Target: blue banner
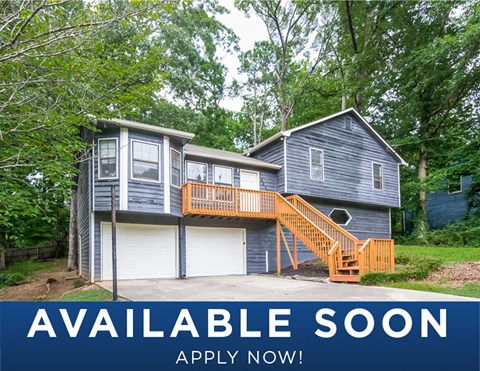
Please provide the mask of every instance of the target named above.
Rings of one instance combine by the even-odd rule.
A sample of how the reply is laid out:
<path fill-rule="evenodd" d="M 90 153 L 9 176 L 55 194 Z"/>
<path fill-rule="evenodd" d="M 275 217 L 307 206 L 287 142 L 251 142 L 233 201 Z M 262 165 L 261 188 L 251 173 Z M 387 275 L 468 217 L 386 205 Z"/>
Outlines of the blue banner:
<path fill-rule="evenodd" d="M 208 302 L 122 303 L 0 303 L 0 363 L 2 371 L 19 370 L 136 370 L 354 370 L 463 370 L 479 371 L 480 302 L 443 303 L 433 302 L 310 302 Z"/>

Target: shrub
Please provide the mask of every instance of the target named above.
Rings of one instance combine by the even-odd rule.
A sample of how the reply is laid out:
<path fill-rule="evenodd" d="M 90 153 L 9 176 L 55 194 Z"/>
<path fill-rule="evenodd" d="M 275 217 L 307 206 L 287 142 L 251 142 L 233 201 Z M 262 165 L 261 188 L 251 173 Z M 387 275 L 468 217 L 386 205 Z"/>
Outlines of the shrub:
<path fill-rule="evenodd" d="M 33 273 L 44 268 L 46 264 L 33 261 L 25 261 L 23 262 L 15 263 L 7 267 L 6 271 L 0 272 L 0 287 L 16 285 L 22 282 L 27 280 L 33 276 Z"/>
<path fill-rule="evenodd" d="M 399 256 L 395 258 L 395 263 L 404 265 L 400 271 L 392 273 L 388 272 L 368 273 L 362 276 L 361 277 L 361 284 L 366 285 L 377 285 L 385 283 L 398 282 L 402 282 L 410 280 L 419 280 L 427 278 L 430 273 L 441 266 L 441 262 L 440 260 L 427 257 L 421 257 Z"/>

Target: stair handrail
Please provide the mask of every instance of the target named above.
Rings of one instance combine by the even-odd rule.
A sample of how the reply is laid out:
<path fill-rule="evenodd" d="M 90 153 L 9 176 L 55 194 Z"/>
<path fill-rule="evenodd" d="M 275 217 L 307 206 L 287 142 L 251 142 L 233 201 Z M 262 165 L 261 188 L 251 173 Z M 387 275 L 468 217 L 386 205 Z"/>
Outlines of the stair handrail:
<path fill-rule="evenodd" d="M 328 252 L 328 257 L 327 262 L 329 269 L 329 276 L 331 277 L 338 274 L 338 270 L 339 266 L 338 261 L 338 253 L 340 249 L 340 245 L 339 241 L 336 241 Z M 336 257 L 337 256 L 337 259 L 335 259 Z M 341 254 L 340 257 L 341 259 Z"/>
<path fill-rule="evenodd" d="M 322 229 L 314 223 L 293 205 L 286 200 L 281 194 L 277 193 L 277 197 L 279 197 L 282 202 L 284 202 L 290 207 L 297 213 L 309 222 L 311 225 L 313 227 L 319 231 L 323 234 L 333 243 L 337 242 Z M 278 211 L 276 211 L 277 216 L 278 218 Z"/>
<path fill-rule="evenodd" d="M 366 250 L 367 246 L 369 246 L 372 240 L 371 238 L 368 238 L 358 250 L 357 254 L 358 258 L 359 270 L 360 275 L 367 273 L 367 267 L 366 262 L 365 255 L 364 251 Z"/>
<path fill-rule="evenodd" d="M 331 232 L 336 232 L 337 235 L 332 236 L 333 239 L 340 241 L 341 249 L 346 253 L 351 253 L 356 256 L 357 252 L 357 248 L 358 238 L 353 235 L 349 232 L 340 226 L 328 217 L 318 210 L 305 200 L 298 195 L 294 194 L 286 197 L 288 201 L 293 200 L 292 204 L 296 205 L 297 202 L 311 212 L 323 222 L 334 230 Z M 313 224 L 320 223 L 318 222 Z"/>
<path fill-rule="evenodd" d="M 306 245 L 311 250 L 323 261 L 328 265 L 328 250 L 337 242 L 327 233 L 314 223 L 281 195 L 277 193 L 276 209 L 277 221 L 284 225 Z M 315 231 L 319 232 L 323 240 L 329 244 L 316 245 L 314 240 L 306 234 L 297 230 L 295 232 L 296 226 L 289 223 L 288 219 L 282 218 L 282 214 L 278 209 L 280 205 L 285 207 L 292 211 L 294 215 L 298 216 L 311 228 Z M 312 245 L 310 247 L 308 241 Z"/>

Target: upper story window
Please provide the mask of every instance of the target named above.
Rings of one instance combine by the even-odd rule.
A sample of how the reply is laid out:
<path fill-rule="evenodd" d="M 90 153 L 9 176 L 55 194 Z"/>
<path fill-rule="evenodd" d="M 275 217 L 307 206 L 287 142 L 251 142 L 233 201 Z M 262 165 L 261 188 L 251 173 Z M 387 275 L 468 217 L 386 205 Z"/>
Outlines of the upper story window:
<path fill-rule="evenodd" d="M 462 176 L 454 175 L 448 177 L 448 192 L 449 194 L 453 194 L 462 192 Z"/>
<path fill-rule="evenodd" d="M 117 147 L 117 138 L 109 138 L 107 139 L 98 139 L 99 154 L 98 159 L 98 163 L 99 171 L 98 175 L 99 179 L 116 179 L 118 175 Z"/>
<path fill-rule="evenodd" d="M 172 147 L 170 157 L 171 155 L 171 184 L 175 186 L 180 187 L 181 179 L 181 153 L 173 148 Z"/>
<path fill-rule="evenodd" d="M 312 148 L 310 148 L 310 178 L 313 180 L 323 181 L 324 179 L 324 159 L 323 150 Z"/>
<path fill-rule="evenodd" d="M 219 185 L 228 186 L 232 186 L 233 184 L 233 172 L 231 167 L 215 166 L 214 167 L 214 184 Z"/>
<path fill-rule="evenodd" d="M 383 167 L 382 165 L 377 163 L 373 163 L 372 166 L 372 171 L 373 187 L 374 189 L 383 190 Z"/>
<path fill-rule="evenodd" d="M 159 145 L 157 144 L 137 141 L 132 141 L 132 179 L 145 180 L 159 182 L 160 178 L 159 177 L 160 172 L 159 167 L 160 162 L 159 159 Z"/>
<path fill-rule="evenodd" d="M 186 161 L 186 168 L 187 182 L 205 183 L 206 185 L 207 181 L 207 164 L 205 163 L 199 163 L 190 161 Z"/>

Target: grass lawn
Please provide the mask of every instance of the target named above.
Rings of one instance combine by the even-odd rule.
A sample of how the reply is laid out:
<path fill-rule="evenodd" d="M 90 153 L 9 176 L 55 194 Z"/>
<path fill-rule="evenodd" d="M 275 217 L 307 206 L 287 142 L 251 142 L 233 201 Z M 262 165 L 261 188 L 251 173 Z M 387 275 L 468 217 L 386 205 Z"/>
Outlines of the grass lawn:
<path fill-rule="evenodd" d="M 473 262 L 480 262 L 480 248 L 460 247 L 424 246 L 395 246 L 395 253 L 396 260 L 406 260 L 410 262 L 405 266 L 402 264 L 396 264 L 397 277 L 407 270 L 418 267 L 425 264 L 425 259 L 434 259 L 440 262 L 440 267 L 451 266 L 464 263 Z M 447 277 L 443 277 L 440 279 L 417 279 L 399 280 L 399 282 L 379 282 L 382 286 L 448 294 L 471 297 L 480 298 L 480 283 L 475 282 L 467 283 L 463 283 L 453 282 L 451 278 Z"/>
<path fill-rule="evenodd" d="M 76 301 L 87 302 L 106 301 L 110 301 L 112 298 L 112 293 L 109 291 L 97 286 L 87 289 L 83 289 L 75 290 L 71 292 L 65 294 L 58 298 L 54 299 L 54 301 L 62 301 L 71 302 Z"/>
<path fill-rule="evenodd" d="M 457 263 L 480 261 L 480 248 L 460 247 L 425 246 L 395 246 L 395 256 L 425 256 L 440 260 L 443 266 Z"/>

